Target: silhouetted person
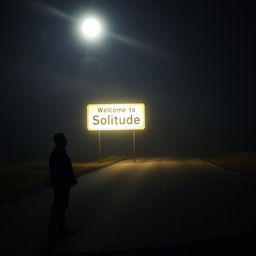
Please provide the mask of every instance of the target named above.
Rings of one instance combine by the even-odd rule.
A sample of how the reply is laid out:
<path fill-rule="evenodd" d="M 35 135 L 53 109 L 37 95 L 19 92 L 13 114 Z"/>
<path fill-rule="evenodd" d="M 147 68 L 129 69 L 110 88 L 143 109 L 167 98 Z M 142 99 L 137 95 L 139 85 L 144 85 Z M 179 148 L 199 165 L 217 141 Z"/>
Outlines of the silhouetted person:
<path fill-rule="evenodd" d="M 76 233 L 74 231 L 67 227 L 65 218 L 66 212 L 69 202 L 70 189 L 73 185 L 77 184 L 76 178 L 74 174 L 70 158 L 67 154 L 65 149 L 67 145 L 67 141 L 63 133 L 58 133 L 54 135 L 53 140 L 55 144 L 55 147 L 50 156 L 49 161 L 49 166 L 51 177 L 52 184 L 54 192 L 54 196 L 52 208 L 50 214 L 48 235 L 55 234 L 57 230 L 61 235 L 72 235 Z"/>

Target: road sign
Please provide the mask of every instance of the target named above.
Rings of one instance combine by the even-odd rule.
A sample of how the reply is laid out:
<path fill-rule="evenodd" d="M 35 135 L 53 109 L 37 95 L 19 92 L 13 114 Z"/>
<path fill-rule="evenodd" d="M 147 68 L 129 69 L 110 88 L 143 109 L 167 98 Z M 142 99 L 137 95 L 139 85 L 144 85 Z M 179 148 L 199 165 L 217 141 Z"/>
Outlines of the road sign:
<path fill-rule="evenodd" d="M 145 105 L 142 103 L 129 103 L 125 104 L 87 104 L 87 129 L 91 131 L 96 131 L 117 130 L 141 130 L 145 129 Z"/>

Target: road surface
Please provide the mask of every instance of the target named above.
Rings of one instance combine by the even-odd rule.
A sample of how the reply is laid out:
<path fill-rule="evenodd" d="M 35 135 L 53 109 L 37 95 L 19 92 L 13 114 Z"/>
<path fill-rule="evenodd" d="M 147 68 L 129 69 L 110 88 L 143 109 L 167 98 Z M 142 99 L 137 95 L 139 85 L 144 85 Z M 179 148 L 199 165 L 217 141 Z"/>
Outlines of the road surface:
<path fill-rule="evenodd" d="M 235 241 L 254 232 L 256 215 L 256 180 L 231 172 L 195 158 L 147 158 L 139 159 L 134 163 L 130 160 L 123 161 L 80 177 L 77 186 L 73 188 L 67 217 L 69 225 L 77 231 L 77 235 L 66 239 L 58 243 L 53 250 L 57 253 L 72 252 L 127 250 L 158 248 L 171 248 L 180 245 L 199 245 L 208 244 L 212 241 L 231 241 Z M 52 201 L 52 189 L 46 189 L 38 193 L 26 197 L 21 200 L 0 207 L 0 224 L 1 244 L 0 252 L 12 252 L 39 254 L 44 246 L 46 237 L 48 217 Z"/>

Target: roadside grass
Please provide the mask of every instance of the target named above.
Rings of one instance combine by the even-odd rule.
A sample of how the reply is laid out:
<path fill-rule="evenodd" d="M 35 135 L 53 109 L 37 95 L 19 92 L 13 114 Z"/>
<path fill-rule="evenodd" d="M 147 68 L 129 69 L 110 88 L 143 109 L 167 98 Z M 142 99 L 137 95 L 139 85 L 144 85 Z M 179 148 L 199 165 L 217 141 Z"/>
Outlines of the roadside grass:
<path fill-rule="evenodd" d="M 256 178 L 256 152 L 249 152 L 251 153 L 245 152 L 241 152 L 237 153 L 228 153 L 218 154 L 202 157 L 206 160 L 220 166 L 230 170 L 238 172 L 247 176 L 249 176 L 253 178 Z"/>
<path fill-rule="evenodd" d="M 17 193 L 23 190 L 34 188 L 39 188 L 43 186 L 50 185 L 50 175 L 48 166 L 48 162 L 29 162 L 25 163 L 5 164 L 0 164 L 0 197 L 4 197 L 6 195 L 10 193 Z M 100 168 L 107 166 L 121 160 L 129 158 L 127 157 L 112 156 L 102 159 L 100 163 L 96 161 L 86 162 L 78 162 L 72 163 L 73 168 L 76 175 L 77 176 L 83 175 L 87 172 Z"/>

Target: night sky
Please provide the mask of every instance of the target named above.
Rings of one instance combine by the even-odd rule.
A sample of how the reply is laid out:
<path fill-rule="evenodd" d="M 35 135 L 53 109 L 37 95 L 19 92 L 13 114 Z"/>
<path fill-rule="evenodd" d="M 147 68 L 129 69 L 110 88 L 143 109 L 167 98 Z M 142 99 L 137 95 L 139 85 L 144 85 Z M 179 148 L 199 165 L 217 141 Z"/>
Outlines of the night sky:
<path fill-rule="evenodd" d="M 53 146 L 52 137 L 55 132 L 64 132 L 69 141 L 68 152 L 74 161 L 97 158 L 97 133 L 86 131 L 85 123 L 86 105 L 92 103 L 144 102 L 146 106 L 146 130 L 137 134 L 138 155 L 170 155 L 177 152 L 204 153 L 219 151 L 255 151 L 256 137 L 255 106 L 255 11 L 250 1 L 200 1 L 182 0 L 176 1 L 112 0 L 84 1 L 80 0 L 44 1 L 25 1 L 19 0 L 1 4 L 2 33 L 1 118 L 1 161 L 28 161 L 39 160 L 46 161 Z M 108 132 L 103 134 L 103 155 L 130 154 L 131 148 L 131 132 Z M 86 41 L 79 32 L 79 19 L 88 13 L 93 13 L 101 17 L 105 25 L 105 33 L 99 41 L 94 43 Z"/>

